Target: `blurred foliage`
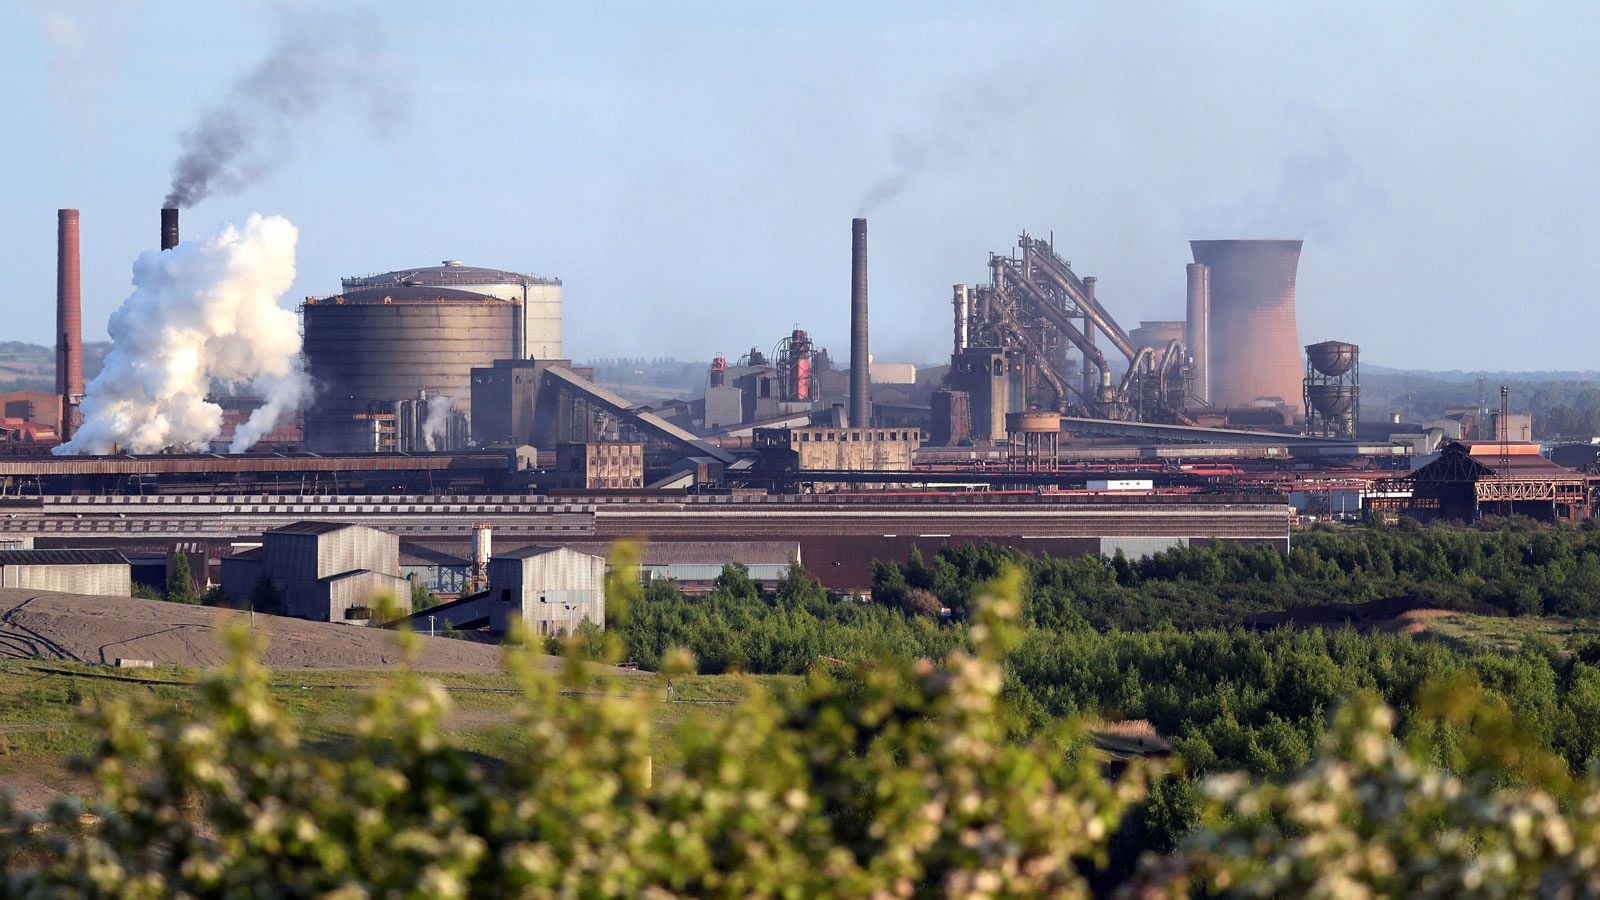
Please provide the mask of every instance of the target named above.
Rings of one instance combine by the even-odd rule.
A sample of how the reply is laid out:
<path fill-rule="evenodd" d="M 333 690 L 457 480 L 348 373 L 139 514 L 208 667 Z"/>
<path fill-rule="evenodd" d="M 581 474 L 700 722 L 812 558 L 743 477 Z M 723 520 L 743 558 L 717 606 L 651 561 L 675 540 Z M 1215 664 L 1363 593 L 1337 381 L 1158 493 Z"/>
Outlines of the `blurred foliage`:
<path fill-rule="evenodd" d="M 907 896 L 930 891 L 963 896 L 1086 896 L 1085 872 L 1103 862 L 1110 834 L 1143 787 L 1144 768 L 1135 764 L 1109 780 L 1067 728 L 1019 738 L 1002 695 L 1001 656 L 1016 642 L 1017 576 L 1011 576 L 974 609 L 970 652 L 812 673 L 802 688 L 780 698 L 755 690 L 729 714 L 680 734 L 681 765 L 655 772 L 648 750 L 655 696 L 628 696 L 573 655 L 561 680 L 543 674 L 530 650 L 512 650 L 507 662 L 520 683 L 526 746 L 493 765 L 453 747 L 440 730 L 448 702 L 440 686 L 408 670 L 364 701 L 352 744 L 332 752 L 305 744 L 271 696 L 248 631 L 229 632 L 230 663 L 202 681 L 194 703 L 135 711 L 127 702 L 104 703 L 91 713 L 101 741 L 85 766 L 98 788 L 89 800 L 62 799 L 40 821 L 0 805 L 0 852 L 6 896 L 162 897 L 769 896 Z M 611 586 L 621 624 L 640 594 L 636 576 L 624 570 Z M 679 673 L 693 662 L 676 650 L 663 663 Z M 617 659 L 622 641 L 607 630 L 605 658 Z"/>

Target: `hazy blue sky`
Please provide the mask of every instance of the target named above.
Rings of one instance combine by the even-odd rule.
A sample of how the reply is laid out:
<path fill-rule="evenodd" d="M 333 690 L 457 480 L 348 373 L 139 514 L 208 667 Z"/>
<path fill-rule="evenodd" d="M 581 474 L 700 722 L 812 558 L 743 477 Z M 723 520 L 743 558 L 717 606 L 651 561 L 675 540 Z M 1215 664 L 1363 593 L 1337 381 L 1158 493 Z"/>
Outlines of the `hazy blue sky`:
<path fill-rule="evenodd" d="M 454 259 L 563 277 L 569 354 L 700 357 L 771 345 L 797 322 L 844 356 L 850 217 L 885 179 L 903 189 L 869 210 L 875 356 L 933 361 L 948 355 L 949 284 L 984 278 L 987 251 L 1007 249 L 1021 229 L 1048 234 L 1080 273 L 1100 276 L 1100 294 L 1121 322 L 1180 317 L 1188 238 L 1305 237 L 1298 296 L 1301 342 L 1333 338 L 1361 342 L 1367 362 L 1433 368 L 1600 368 L 1588 319 L 1600 272 L 1599 3 L 766 3 L 736 2 L 374 3 L 385 42 L 363 33 L 340 37 L 388 89 L 382 121 L 337 99 L 269 146 L 277 166 L 248 191 L 204 200 L 184 217 L 189 235 L 256 211 L 287 215 L 302 231 L 295 296 L 337 291 L 339 276 Z M 0 69 L 8 121 L 1 245 L 11 280 L 3 338 L 51 340 L 55 208 L 81 207 L 86 329 L 93 339 L 125 293 L 133 257 L 153 244 L 181 133 L 273 44 L 278 3 L 33 1 L 0 5 Z"/>

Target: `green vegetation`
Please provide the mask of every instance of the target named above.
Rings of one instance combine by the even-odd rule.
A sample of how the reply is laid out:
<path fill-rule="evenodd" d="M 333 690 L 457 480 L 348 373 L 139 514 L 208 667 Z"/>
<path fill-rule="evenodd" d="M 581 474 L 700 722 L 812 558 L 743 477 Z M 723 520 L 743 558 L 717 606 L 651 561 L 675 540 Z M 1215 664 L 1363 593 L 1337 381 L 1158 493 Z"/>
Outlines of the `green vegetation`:
<path fill-rule="evenodd" d="M 95 742 L 84 770 L 95 788 L 88 801 L 60 800 L 41 820 L 0 805 L 0 854 L 8 893 L 26 896 L 916 896 L 1085 896 L 1124 889 L 1134 896 L 1585 896 L 1600 886 L 1600 781 L 1540 747 L 1519 690 L 1514 701 L 1464 672 L 1427 679 L 1406 702 L 1410 731 L 1396 738 L 1397 714 L 1359 686 L 1293 771 L 1257 779 L 1231 774 L 1172 776 L 1138 759 L 1109 769 L 1069 723 L 1035 721 L 1012 685 L 1033 678 L 1020 664 L 1050 667 L 1030 645 L 1047 632 L 1022 627 L 1023 572 L 1017 568 L 965 598 L 955 648 L 934 661 L 898 653 L 848 666 L 821 666 L 773 691 L 748 680 L 686 676 L 693 660 L 680 649 L 662 655 L 662 675 L 679 684 L 740 684 L 743 698 L 662 738 L 655 721 L 664 696 L 594 676 L 574 658 L 561 680 L 544 675 L 524 650 L 509 654 L 517 745 L 467 746 L 450 726 L 452 701 L 477 702 L 444 688 L 489 683 L 480 676 L 430 680 L 403 671 L 372 692 L 344 691 L 334 714 L 349 729 L 338 742 L 307 734 L 304 711 L 254 661 L 247 632 L 231 633 L 232 663 L 193 688 L 159 686 L 153 703 L 107 700 L 92 715 Z M 1219 680 L 1289 683 L 1288 703 L 1315 706 L 1324 672 L 1272 668 L 1270 647 L 1233 651 L 1201 633 L 1192 661 L 1216 664 Z M 630 572 L 618 571 L 608 589 L 617 626 L 599 637 L 601 659 L 618 659 L 634 608 L 648 606 Z M 1389 635 L 1384 652 L 1354 650 L 1347 631 L 1319 649 L 1283 635 L 1291 652 L 1354 654 L 1361 670 L 1410 639 Z M 1600 661 L 1586 644 L 1571 656 L 1572 692 L 1600 698 L 1591 667 Z M 730 576 L 718 591 L 741 596 L 748 589 Z M 1083 628 L 1056 634 L 1119 639 Z M 1501 674 L 1514 681 L 1523 653 Z M 1055 670 L 1078 665 L 1067 650 Z"/>
<path fill-rule="evenodd" d="M 1583 437 L 1600 434 L 1600 386 L 1591 373 L 1494 373 L 1487 376 L 1483 399 L 1492 409 L 1498 409 L 1500 384 L 1508 385 L 1510 411 L 1531 413 L 1535 435 L 1542 439 L 1564 437 Z M 1476 377 L 1443 373 L 1382 371 L 1369 367 L 1362 372 L 1363 408 L 1378 414 L 1391 410 L 1401 412 L 1414 422 L 1442 415 L 1447 407 L 1475 406 L 1479 399 Z"/>
<path fill-rule="evenodd" d="M 165 596 L 167 601 L 194 605 L 200 603 L 200 597 L 195 587 L 187 554 L 180 552 L 170 554 Z"/>
<path fill-rule="evenodd" d="M 411 585 L 411 611 L 416 612 L 425 610 L 438 605 L 442 602 L 441 598 L 431 592 L 421 580 L 414 580 Z"/>

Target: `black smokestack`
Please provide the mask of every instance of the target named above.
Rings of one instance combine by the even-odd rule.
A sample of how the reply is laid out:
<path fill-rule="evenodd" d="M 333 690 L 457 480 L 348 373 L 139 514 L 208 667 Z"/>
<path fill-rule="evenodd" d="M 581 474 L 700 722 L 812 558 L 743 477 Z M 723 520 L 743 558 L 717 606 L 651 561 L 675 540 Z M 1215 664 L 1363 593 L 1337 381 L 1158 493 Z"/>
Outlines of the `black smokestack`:
<path fill-rule="evenodd" d="M 164 251 L 172 249 L 178 245 L 180 239 L 179 234 L 179 209 L 171 207 L 166 207 L 161 209 L 160 244 L 160 249 Z"/>
<path fill-rule="evenodd" d="M 866 218 L 854 218 L 852 222 L 852 258 L 850 351 L 851 355 L 849 404 L 848 408 L 849 426 L 856 428 L 868 427 L 870 420 L 868 321 L 867 226 Z"/>

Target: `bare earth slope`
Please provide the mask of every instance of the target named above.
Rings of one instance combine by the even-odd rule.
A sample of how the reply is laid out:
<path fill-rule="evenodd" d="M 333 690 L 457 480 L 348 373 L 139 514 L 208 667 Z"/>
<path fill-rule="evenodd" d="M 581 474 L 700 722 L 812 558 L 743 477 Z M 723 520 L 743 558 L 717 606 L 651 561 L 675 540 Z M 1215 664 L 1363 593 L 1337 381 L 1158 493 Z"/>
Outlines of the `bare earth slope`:
<path fill-rule="evenodd" d="M 249 613 L 131 598 L 87 596 L 0 587 L 0 658 L 58 659 L 109 665 L 120 657 L 190 668 L 209 668 L 225 658 L 218 634 L 225 623 L 249 619 Z M 397 666 L 402 658 L 395 634 L 387 630 L 256 614 L 253 627 L 268 638 L 262 663 L 274 669 L 348 669 L 377 670 Z M 500 673 L 501 648 L 494 645 L 424 635 L 415 668 L 431 672 Z M 560 661 L 550 656 L 549 663 L 553 669 Z"/>

